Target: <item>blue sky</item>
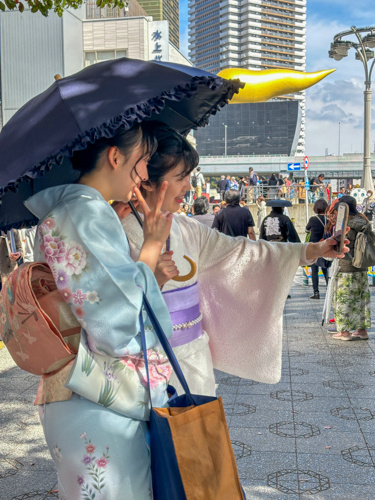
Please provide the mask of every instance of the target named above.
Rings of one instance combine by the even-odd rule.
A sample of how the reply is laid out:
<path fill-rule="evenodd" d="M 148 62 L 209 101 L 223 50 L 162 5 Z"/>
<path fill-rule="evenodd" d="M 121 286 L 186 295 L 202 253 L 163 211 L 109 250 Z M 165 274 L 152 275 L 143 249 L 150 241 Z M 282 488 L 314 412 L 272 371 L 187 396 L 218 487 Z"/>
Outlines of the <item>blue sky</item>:
<path fill-rule="evenodd" d="M 353 25 L 358 27 L 375 26 L 375 0 L 307 0 L 307 44 L 306 71 L 314 71 L 330 68 L 336 68 L 336 72 L 329 76 L 317 85 L 306 91 L 306 155 L 323 155 L 327 147 L 330 154 L 338 154 L 338 137 L 340 121 L 340 153 L 363 152 L 363 107 L 364 71 L 362 63 L 354 58 L 354 49 L 350 49 L 348 57 L 336 62 L 328 57 L 328 51 L 334 35 L 342 31 L 348 30 Z M 187 41 L 188 0 L 180 0 L 180 39 L 181 51 L 187 56 Z M 371 150 L 374 151 L 375 143 L 375 97 L 373 97 L 372 114 L 372 139 Z M 375 89 L 375 68 L 373 74 L 373 89 Z"/>

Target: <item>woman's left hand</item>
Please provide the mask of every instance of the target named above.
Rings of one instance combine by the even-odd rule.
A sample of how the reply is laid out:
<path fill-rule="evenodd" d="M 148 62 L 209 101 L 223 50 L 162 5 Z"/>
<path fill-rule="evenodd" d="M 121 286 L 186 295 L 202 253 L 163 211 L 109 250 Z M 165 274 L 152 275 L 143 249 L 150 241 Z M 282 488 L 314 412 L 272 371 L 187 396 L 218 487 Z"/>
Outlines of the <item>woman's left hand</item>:
<path fill-rule="evenodd" d="M 9 256 L 11 261 L 16 261 L 21 257 L 21 253 L 19 252 L 15 252 L 17 253 L 10 253 Z"/>

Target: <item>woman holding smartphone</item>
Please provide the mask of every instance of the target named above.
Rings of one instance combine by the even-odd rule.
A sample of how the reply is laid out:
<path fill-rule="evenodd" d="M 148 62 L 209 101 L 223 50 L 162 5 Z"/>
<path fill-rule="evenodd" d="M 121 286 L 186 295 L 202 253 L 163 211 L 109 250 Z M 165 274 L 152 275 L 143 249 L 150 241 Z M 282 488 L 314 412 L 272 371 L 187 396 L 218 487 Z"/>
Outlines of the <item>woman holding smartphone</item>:
<path fill-rule="evenodd" d="M 354 257 L 354 249 L 357 233 L 363 231 L 369 222 L 366 216 L 357 211 L 355 198 L 348 195 L 341 197 L 339 202 L 335 204 L 334 211 L 336 218 L 341 203 L 346 203 L 349 208 L 348 226 L 350 229 L 347 235 L 349 242 L 349 252 L 348 257 L 339 261 L 339 271 L 336 277 L 334 296 L 333 300 L 335 319 L 337 329 L 337 333 L 333 335 L 333 339 L 348 341 L 355 339 L 368 340 L 368 335 L 367 330 L 371 325 L 370 301 L 371 297 L 368 284 L 367 267 L 357 268 L 352 265 L 352 257 Z"/>

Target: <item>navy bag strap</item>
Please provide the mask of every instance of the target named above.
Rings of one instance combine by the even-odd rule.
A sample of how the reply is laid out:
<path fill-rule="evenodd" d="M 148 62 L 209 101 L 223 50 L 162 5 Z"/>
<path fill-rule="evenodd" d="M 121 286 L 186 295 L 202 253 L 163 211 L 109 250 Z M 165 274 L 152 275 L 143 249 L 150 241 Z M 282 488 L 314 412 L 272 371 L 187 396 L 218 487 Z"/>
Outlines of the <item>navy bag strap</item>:
<path fill-rule="evenodd" d="M 147 313 L 153 327 L 161 345 L 165 352 L 177 377 L 187 396 L 193 400 L 189 387 L 179 364 L 171 346 L 149 302 L 145 294 L 143 294 L 143 304 L 144 308 Z M 144 324 L 141 310 L 139 317 L 141 333 L 141 341 L 144 354 L 145 365 L 147 374 L 148 388 L 151 402 L 150 386 L 149 381 L 149 374 L 146 343 L 144 325 Z"/>

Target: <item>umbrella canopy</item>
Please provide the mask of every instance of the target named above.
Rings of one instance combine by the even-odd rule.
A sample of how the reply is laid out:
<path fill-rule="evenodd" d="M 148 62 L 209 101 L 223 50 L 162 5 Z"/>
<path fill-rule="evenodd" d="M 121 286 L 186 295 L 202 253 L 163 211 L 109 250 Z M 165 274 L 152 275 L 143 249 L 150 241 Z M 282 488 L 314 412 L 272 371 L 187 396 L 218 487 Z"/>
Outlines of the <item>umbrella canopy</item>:
<path fill-rule="evenodd" d="M 269 200 L 266 202 L 266 206 L 275 207 L 292 207 L 292 203 L 290 201 L 283 199 L 272 199 L 274 200 Z"/>
<path fill-rule="evenodd" d="M 45 91 L 32 99 L 19 110 L 4 127 L 0 135 L 0 194 L 2 204 L 0 210 L 0 230 L 30 226 L 36 223 L 35 217 L 23 206 L 23 200 L 47 187 L 76 181 L 77 174 L 66 160 L 77 150 L 81 150 L 102 137 L 112 138 L 120 127 L 130 128 L 134 124 L 149 120 L 158 120 L 183 133 L 207 124 L 209 117 L 223 107 L 244 85 L 237 80 L 227 80 L 197 68 L 172 63 L 154 62 L 123 58 L 92 65 L 75 74 L 55 82 Z"/>

